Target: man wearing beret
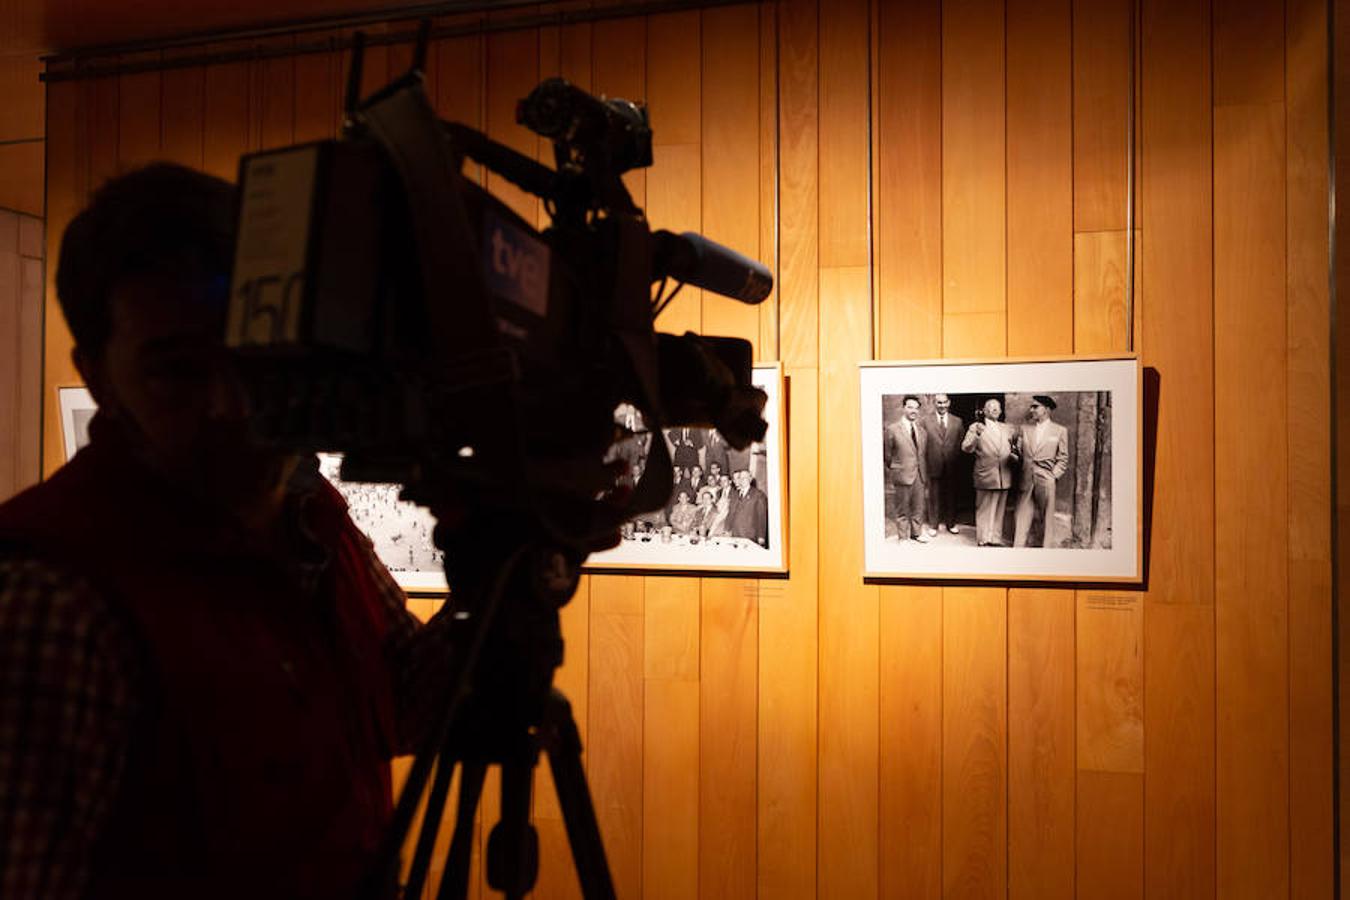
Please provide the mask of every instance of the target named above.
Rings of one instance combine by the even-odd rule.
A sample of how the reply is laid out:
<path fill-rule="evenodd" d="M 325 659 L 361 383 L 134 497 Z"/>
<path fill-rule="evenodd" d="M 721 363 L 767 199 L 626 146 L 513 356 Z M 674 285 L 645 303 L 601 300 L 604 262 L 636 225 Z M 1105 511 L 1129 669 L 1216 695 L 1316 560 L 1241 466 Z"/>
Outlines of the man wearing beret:
<path fill-rule="evenodd" d="M 1053 546 L 1052 529 L 1054 520 L 1056 483 L 1068 468 L 1068 430 L 1050 418 L 1057 405 L 1053 397 L 1048 395 L 1035 395 L 1020 433 L 1020 451 L 1022 462 L 1022 476 L 1014 523 L 1014 547 L 1025 547 L 1033 520 L 1038 517 L 1043 523 L 1041 546 Z"/>

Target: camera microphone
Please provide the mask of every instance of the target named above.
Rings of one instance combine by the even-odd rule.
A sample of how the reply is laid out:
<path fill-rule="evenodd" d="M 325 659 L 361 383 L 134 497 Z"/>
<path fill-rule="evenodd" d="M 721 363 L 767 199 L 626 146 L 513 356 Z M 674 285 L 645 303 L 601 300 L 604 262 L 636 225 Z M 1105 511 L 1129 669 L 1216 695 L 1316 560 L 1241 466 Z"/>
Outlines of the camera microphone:
<path fill-rule="evenodd" d="M 686 232 L 679 235 L 663 230 L 653 233 L 656 240 L 654 273 L 657 278 L 670 277 L 687 284 L 750 304 L 757 304 L 768 298 L 773 286 L 773 276 L 765 265 L 693 232 Z"/>

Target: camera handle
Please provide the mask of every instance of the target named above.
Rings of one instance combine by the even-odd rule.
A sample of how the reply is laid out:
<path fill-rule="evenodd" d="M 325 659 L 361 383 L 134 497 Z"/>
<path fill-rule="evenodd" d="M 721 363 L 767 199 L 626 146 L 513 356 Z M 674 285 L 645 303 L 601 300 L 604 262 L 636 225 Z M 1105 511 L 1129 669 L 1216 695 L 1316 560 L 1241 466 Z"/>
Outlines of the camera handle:
<path fill-rule="evenodd" d="M 566 699 L 552 687 L 552 676 L 563 656 L 558 610 L 571 598 L 579 578 L 579 562 L 542 539 L 502 540 L 521 526 L 504 511 L 495 510 L 473 528 L 460 529 L 446 555 L 447 578 L 451 586 L 451 643 L 455 669 L 449 682 L 453 690 L 435 726 L 427 732 L 403 790 L 379 854 L 361 897 L 386 897 L 397 878 L 399 857 L 434 766 L 435 774 L 403 897 L 421 897 L 456 765 L 461 773 L 455 826 L 438 897 L 466 898 L 474 821 L 488 765 L 502 767 L 501 819 L 492 831 L 487 854 L 488 883 L 511 899 L 523 897 L 533 885 L 538 867 L 537 836 L 529 822 L 532 774 L 541 751 L 548 753 L 573 858 L 585 900 L 614 900 L 614 890 L 581 761 L 581 741 Z"/>

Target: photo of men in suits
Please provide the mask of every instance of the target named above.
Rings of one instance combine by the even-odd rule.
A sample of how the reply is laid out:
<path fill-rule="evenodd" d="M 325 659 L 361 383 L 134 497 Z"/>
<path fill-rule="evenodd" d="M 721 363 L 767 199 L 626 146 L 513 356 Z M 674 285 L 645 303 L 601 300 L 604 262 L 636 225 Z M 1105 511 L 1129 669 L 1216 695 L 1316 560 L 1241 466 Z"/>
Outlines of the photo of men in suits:
<path fill-rule="evenodd" d="M 900 420 L 887 427 L 885 434 L 884 461 L 888 478 L 894 490 L 898 538 L 902 541 L 912 539 L 922 543 L 930 541 L 923 522 L 927 476 L 927 436 L 919 423 L 920 399 L 916 396 L 906 396 L 903 401 L 903 410 Z"/>
<path fill-rule="evenodd" d="M 957 485 L 961 460 L 960 454 L 963 437 L 963 420 L 951 411 L 951 400 L 947 393 L 938 393 L 933 396 L 934 411 L 923 420 L 922 425 L 926 434 L 926 469 L 927 479 L 926 502 L 926 520 L 929 536 L 937 536 L 939 529 L 954 534 L 961 532 L 956 520 L 957 510 Z"/>
<path fill-rule="evenodd" d="M 751 540 L 763 547 L 768 547 L 768 506 L 766 494 L 756 486 L 749 471 L 743 468 L 734 471 L 732 476 L 733 488 L 729 496 L 728 524 L 731 536 Z"/>
<path fill-rule="evenodd" d="M 963 451 L 974 455 L 973 480 L 976 499 L 975 526 L 977 546 L 1003 546 L 1003 525 L 1008 494 L 1012 486 L 1012 463 L 1015 451 L 1015 430 L 1002 420 L 1002 405 L 997 398 L 989 398 L 984 403 L 979 419 L 971 425 L 962 441 L 961 447 Z"/>
<path fill-rule="evenodd" d="M 1111 544 L 1111 394 L 1099 391 L 1015 392 L 930 392 L 881 395 L 886 538 L 925 543 L 924 554 L 952 548 L 1109 548 Z"/>
<path fill-rule="evenodd" d="M 1050 395 L 1035 395 L 1028 409 L 1026 422 L 1020 426 L 1019 448 L 1022 472 L 1015 515 L 1014 547 L 1026 547 L 1033 522 L 1042 523 L 1039 546 L 1058 546 L 1054 531 L 1057 481 L 1067 472 L 1069 460 L 1069 441 L 1067 428 L 1052 420 L 1052 413 L 1057 407 L 1057 401 Z"/>

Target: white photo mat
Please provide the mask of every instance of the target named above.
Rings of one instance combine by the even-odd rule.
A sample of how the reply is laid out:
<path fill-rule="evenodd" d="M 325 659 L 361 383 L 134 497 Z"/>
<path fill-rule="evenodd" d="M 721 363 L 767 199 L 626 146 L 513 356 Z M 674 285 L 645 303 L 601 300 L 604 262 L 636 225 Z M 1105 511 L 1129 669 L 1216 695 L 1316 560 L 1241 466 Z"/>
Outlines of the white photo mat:
<path fill-rule="evenodd" d="M 1141 531 L 1142 413 L 1140 364 L 1134 355 L 1112 357 L 993 361 L 937 361 L 861 364 L 860 379 L 863 504 L 864 577 L 874 579 L 1136 582 L 1142 580 Z M 970 545 L 955 546 L 955 541 L 927 544 L 888 536 L 884 447 L 883 398 L 910 395 L 928 398 L 940 393 L 959 395 L 1069 394 L 1108 391 L 1111 396 L 1110 454 L 1111 542 L 1109 547 L 974 546 L 974 538 L 961 535 Z M 1017 503 L 1018 487 L 1011 488 L 1007 501 L 1009 510 Z"/>
<path fill-rule="evenodd" d="M 57 388 L 61 421 L 64 458 L 67 462 L 72 459 L 76 452 L 88 443 L 88 425 L 97 409 L 97 405 L 88 389 L 82 386 L 65 386 Z"/>
<path fill-rule="evenodd" d="M 694 574 L 710 572 L 784 573 L 787 569 L 786 529 L 784 523 L 785 495 L 785 437 L 783 372 L 779 363 L 767 363 L 754 366 L 753 383 L 767 394 L 764 416 L 768 426 L 764 441 L 756 443 L 754 453 L 764 454 L 764 483 L 755 486 L 767 496 L 767 547 L 745 539 L 730 537 L 701 538 L 694 542 L 690 537 L 656 531 L 625 537 L 617 547 L 591 555 L 584 566 L 590 570 L 631 570 Z"/>

